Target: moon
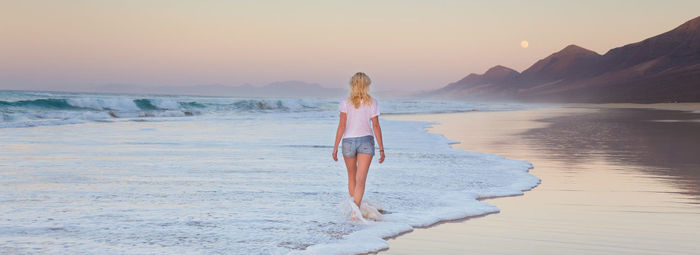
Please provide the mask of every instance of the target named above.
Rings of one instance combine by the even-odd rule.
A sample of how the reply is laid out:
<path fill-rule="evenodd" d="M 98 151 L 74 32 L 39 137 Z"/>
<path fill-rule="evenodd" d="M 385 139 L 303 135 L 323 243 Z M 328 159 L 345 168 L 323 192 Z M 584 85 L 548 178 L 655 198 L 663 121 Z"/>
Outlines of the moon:
<path fill-rule="evenodd" d="M 523 48 L 528 48 L 529 44 L 528 41 L 524 40 L 522 42 L 521 40 L 520 46 Z"/>

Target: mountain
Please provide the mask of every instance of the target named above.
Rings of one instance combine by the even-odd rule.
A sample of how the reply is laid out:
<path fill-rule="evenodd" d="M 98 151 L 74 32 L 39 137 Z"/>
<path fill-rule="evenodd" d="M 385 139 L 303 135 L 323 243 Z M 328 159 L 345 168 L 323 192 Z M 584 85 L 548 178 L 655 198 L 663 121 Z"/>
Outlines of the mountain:
<path fill-rule="evenodd" d="M 602 55 L 575 45 L 569 45 L 560 51 L 538 61 L 521 73 L 515 71 L 507 72 L 507 78 L 495 78 L 484 75 L 471 74 L 463 79 L 426 94 L 431 97 L 467 99 L 498 99 L 530 101 L 581 102 L 674 102 L 678 101 L 693 102 L 700 102 L 700 16 L 667 32 L 639 42 L 612 49 Z"/>
<path fill-rule="evenodd" d="M 610 50 L 606 55 L 606 60 L 601 67 L 605 69 L 614 70 L 620 70 L 644 64 L 642 71 L 655 72 L 681 65 L 697 64 L 700 59 L 700 16 L 689 21 L 670 31 L 648 39 L 621 47 Z"/>
<path fill-rule="evenodd" d="M 548 82 L 561 79 L 585 76 L 586 74 L 585 70 L 592 68 L 601 57 L 598 53 L 572 44 L 557 52 L 545 58 L 538 61 L 522 73 L 524 79 L 531 82 Z"/>
<path fill-rule="evenodd" d="M 489 68 L 484 74 L 470 74 L 464 78 L 456 82 L 449 84 L 445 87 L 429 93 L 429 95 L 434 96 L 446 95 L 455 96 L 466 96 L 480 94 L 478 95 L 497 94 L 501 89 L 503 84 L 508 84 L 514 82 L 520 74 L 516 70 L 499 65 Z"/>
<path fill-rule="evenodd" d="M 310 83 L 299 81 L 280 81 L 261 86 L 255 86 L 248 84 L 237 86 L 222 85 L 218 84 L 210 85 L 178 86 L 165 86 L 153 87 L 115 84 L 96 87 L 88 90 L 87 92 L 126 93 L 141 94 L 162 94 L 185 95 L 215 96 L 254 97 L 340 97 L 347 94 L 347 90 L 338 88 L 328 88 L 315 83 Z"/>
<path fill-rule="evenodd" d="M 240 94 L 244 94 L 250 96 L 265 97 L 265 96 L 288 97 L 341 97 L 347 93 L 345 89 L 324 87 L 316 83 L 308 83 L 300 81 L 283 81 L 281 82 L 274 82 L 261 87 L 249 87 L 244 91 L 238 91 Z"/>

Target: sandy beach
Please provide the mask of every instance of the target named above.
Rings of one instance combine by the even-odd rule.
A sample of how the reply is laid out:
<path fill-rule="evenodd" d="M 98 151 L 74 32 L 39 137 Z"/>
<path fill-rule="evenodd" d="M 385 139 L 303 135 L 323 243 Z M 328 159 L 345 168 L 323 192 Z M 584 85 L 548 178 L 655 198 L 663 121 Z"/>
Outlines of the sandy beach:
<path fill-rule="evenodd" d="M 437 123 L 428 131 L 445 135 L 449 139 L 459 141 L 454 147 L 465 150 L 497 154 L 508 158 L 530 161 L 535 167 L 530 172 L 543 180 L 539 186 L 521 196 L 487 199 L 486 201 L 499 207 L 501 212 L 484 216 L 439 224 L 428 228 L 418 229 L 389 240 L 390 248 L 381 254 L 674 254 L 696 254 L 700 247 L 700 237 L 696 234 L 700 226 L 700 117 L 700 104 L 646 105 L 577 105 L 568 107 L 506 112 L 480 112 L 420 115 L 399 115 L 385 117 L 391 119 L 428 121 Z"/>

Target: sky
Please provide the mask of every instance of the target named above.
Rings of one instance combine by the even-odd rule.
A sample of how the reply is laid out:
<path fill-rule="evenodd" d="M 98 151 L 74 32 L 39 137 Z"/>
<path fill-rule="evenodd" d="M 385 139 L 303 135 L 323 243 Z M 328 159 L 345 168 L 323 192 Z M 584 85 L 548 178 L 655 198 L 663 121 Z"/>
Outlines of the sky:
<path fill-rule="evenodd" d="M 700 15 L 700 1 L 437 1 L 184 1 L 178 0 L 142 1 L 18 1 L 0 0 L 0 89 L 71 90 L 117 84 L 145 86 L 185 86 L 207 84 L 241 85 L 246 84 L 260 85 L 277 81 L 296 80 L 317 83 L 327 87 L 346 87 L 350 76 L 360 70 L 372 77 L 374 90 L 426 90 L 438 88 L 472 73 L 481 73 L 498 63 L 521 72 L 538 60 L 572 43 L 602 54 L 613 48 L 636 42 L 667 31 Z"/>

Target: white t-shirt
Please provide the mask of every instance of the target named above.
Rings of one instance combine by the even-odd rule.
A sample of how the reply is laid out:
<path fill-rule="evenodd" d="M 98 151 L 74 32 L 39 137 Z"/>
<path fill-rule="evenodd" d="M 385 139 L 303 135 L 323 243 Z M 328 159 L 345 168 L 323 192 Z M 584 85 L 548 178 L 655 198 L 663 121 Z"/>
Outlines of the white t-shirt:
<path fill-rule="evenodd" d="M 362 136 L 373 135 L 371 119 L 372 118 L 380 115 L 377 101 L 373 99 L 371 104 L 361 104 L 359 108 L 355 108 L 351 101 L 348 99 L 344 99 L 339 106 L 339 111 L 347 113 L 347 120 L 343 138 L 362 137 Z"/>

